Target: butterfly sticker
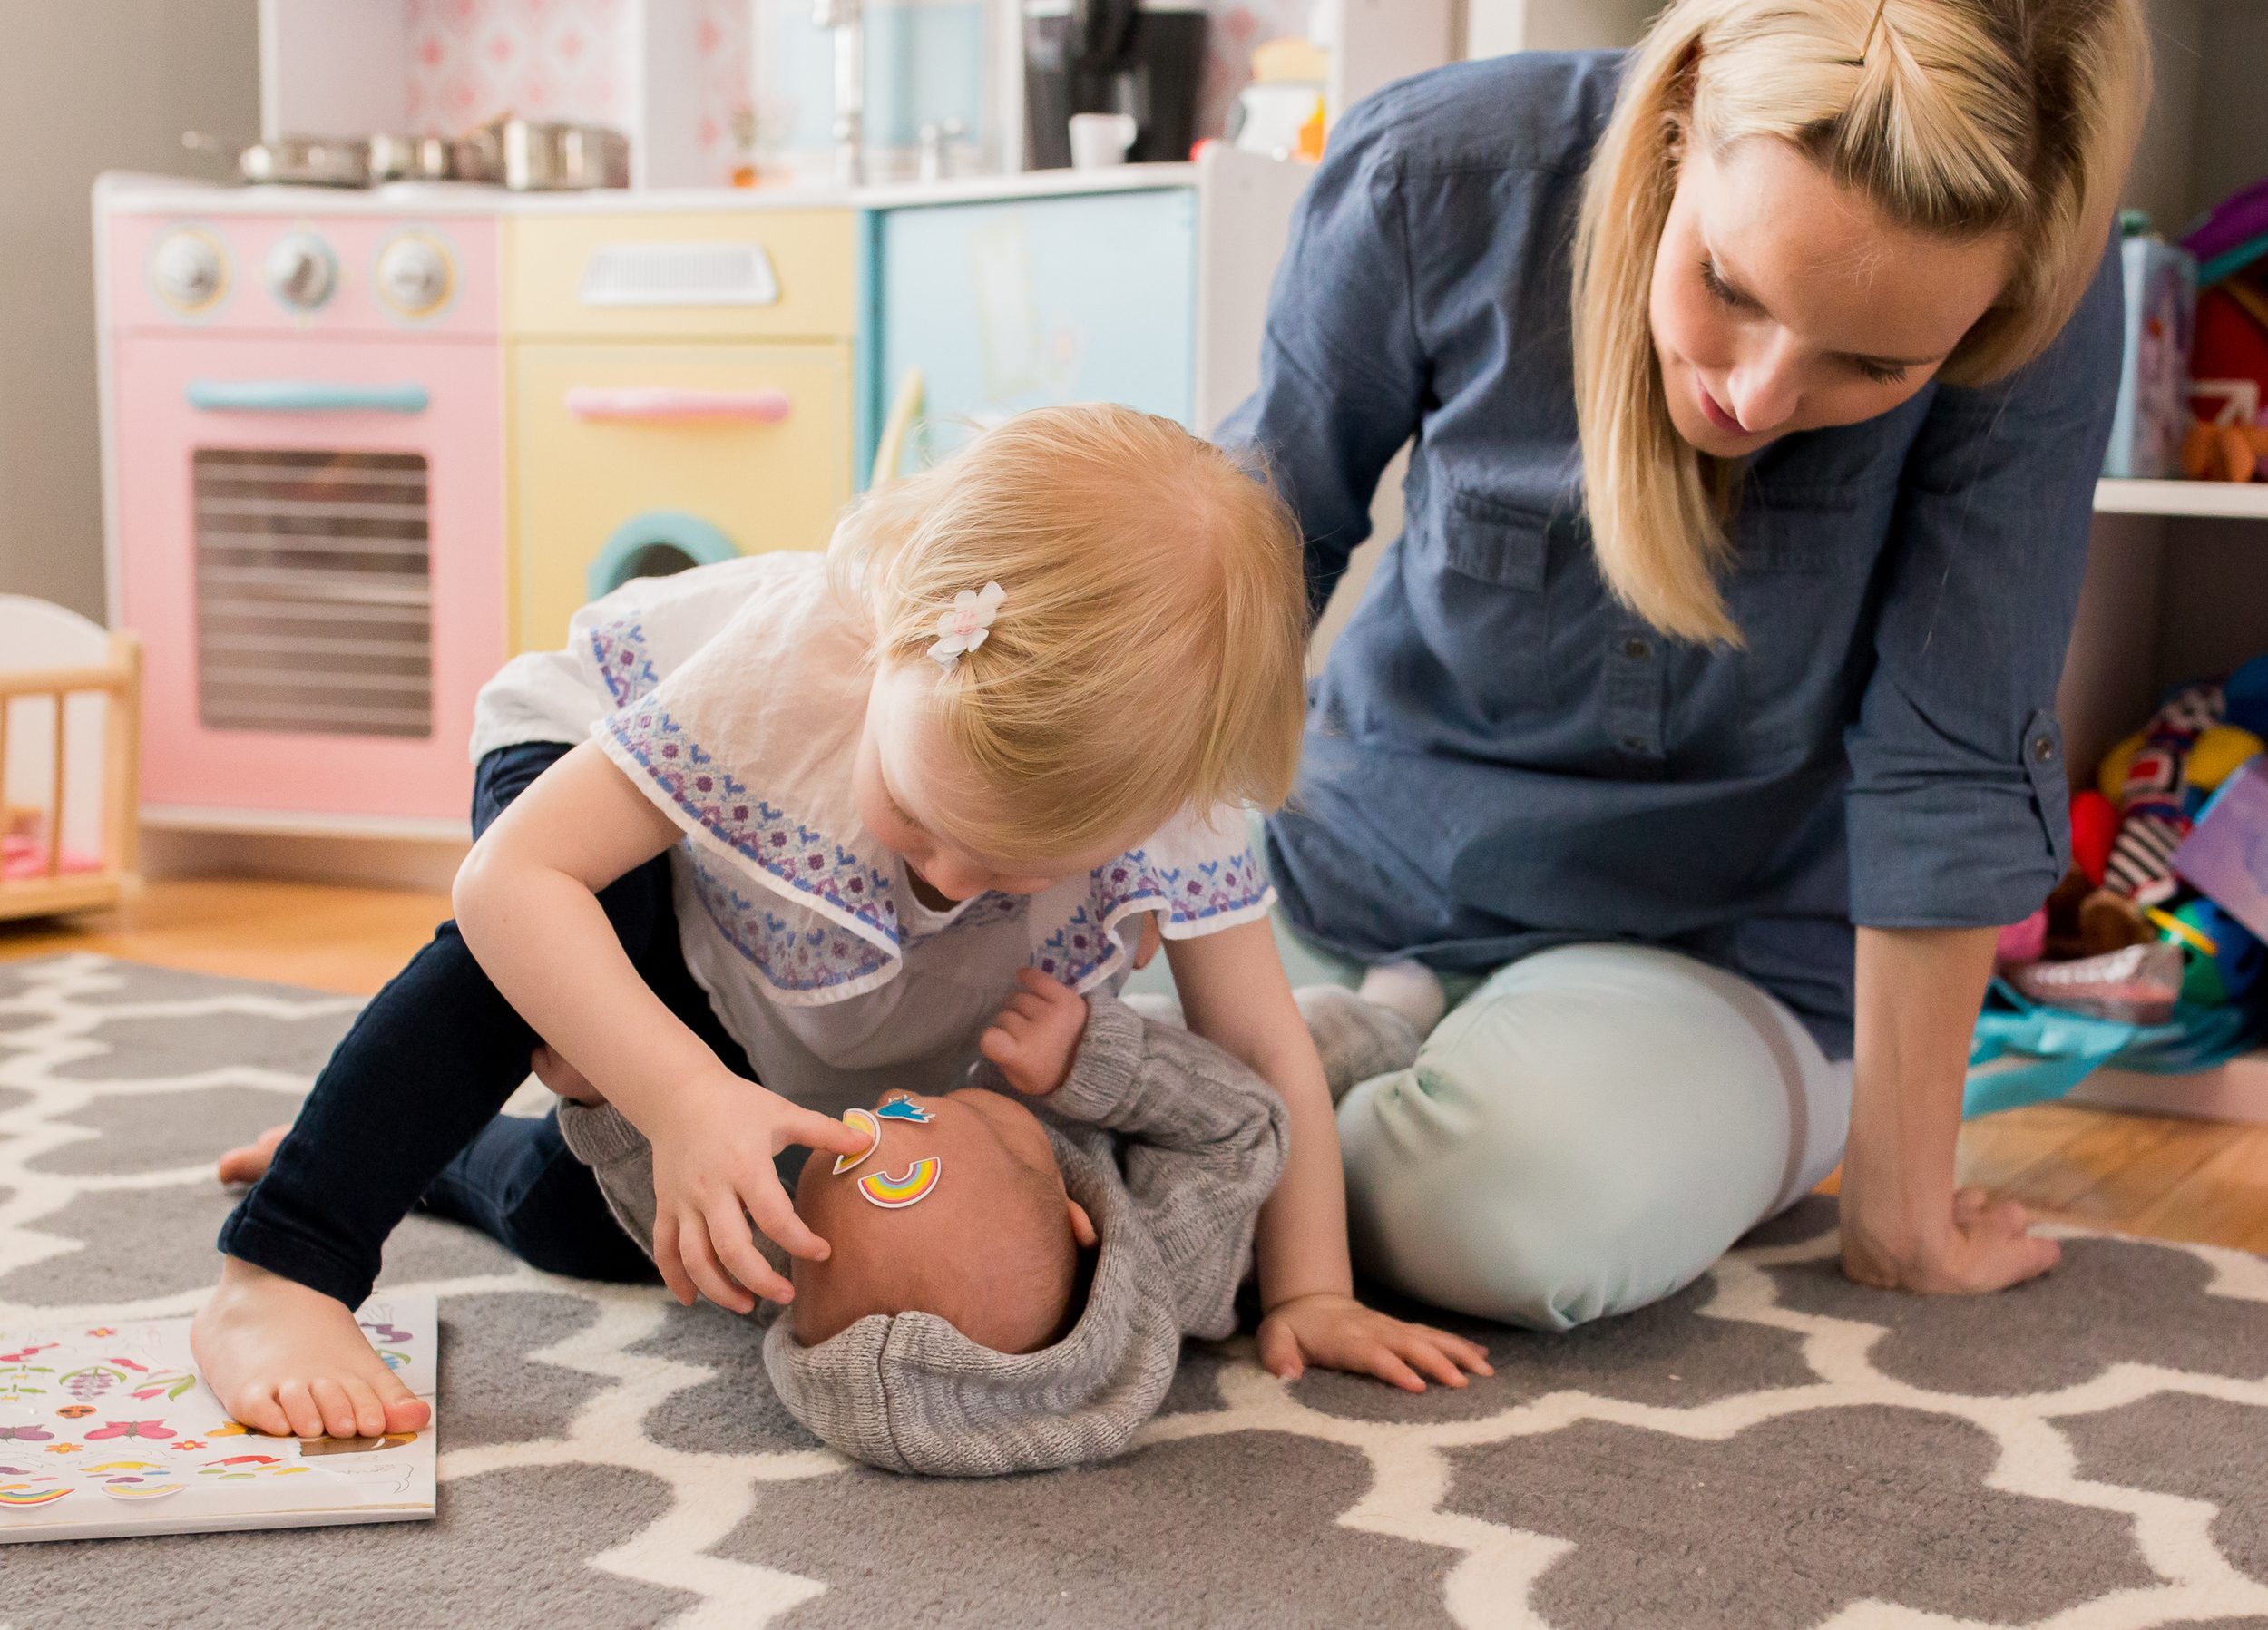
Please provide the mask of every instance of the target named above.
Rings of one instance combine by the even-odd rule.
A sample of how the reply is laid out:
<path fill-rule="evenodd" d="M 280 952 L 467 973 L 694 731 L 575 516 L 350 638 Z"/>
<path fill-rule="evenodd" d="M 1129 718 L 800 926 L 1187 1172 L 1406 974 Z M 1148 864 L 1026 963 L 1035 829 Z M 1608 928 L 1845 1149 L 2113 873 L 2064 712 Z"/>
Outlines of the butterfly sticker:
<path fill-rule="evenodd" d="M 108 1421 L 102 1427 L 89 1430 L 84 1435 L 91 1440 L 127 1438 L 162 1439 L 176 1437 L 176 1433 L 161 1420 L 142 1421 Z"/>
<path fill-rule="evenodd" d="M 0 1426 L 0 1440 L 14 1440 L 30 1442 L 45 1442 L 52 1439 L 53 1433 L 36 1425 L 18 1425 L 15 1426 Z"/>

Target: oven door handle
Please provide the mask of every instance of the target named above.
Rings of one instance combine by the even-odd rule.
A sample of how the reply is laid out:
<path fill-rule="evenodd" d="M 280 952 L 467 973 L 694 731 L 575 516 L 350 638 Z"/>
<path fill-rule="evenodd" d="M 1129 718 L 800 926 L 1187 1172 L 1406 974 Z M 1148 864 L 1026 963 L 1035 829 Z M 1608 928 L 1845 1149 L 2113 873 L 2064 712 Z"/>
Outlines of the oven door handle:
<path fill-rule="evenodd" d="M 568 413 L 581 420 L 648 423 L 721 422 L 775 424 L 787 420 L 792 411 L 792 400 L 787 392 L 777 389 L 733 392 L 670 387 L 637 387 L 617 388 L 583 386 L 569 389 L 563 403 Z"/>
<path fill-rule="evenodd" d="M 423 414 L 430 405 L 429 392 L 420 384 L 353 385 L 288 379 L 220 381 L 200 378 L 191 380 L 185 392 L 190 407 L 202 411 L 298 414 L 376 411 L 407 415 Z"/>

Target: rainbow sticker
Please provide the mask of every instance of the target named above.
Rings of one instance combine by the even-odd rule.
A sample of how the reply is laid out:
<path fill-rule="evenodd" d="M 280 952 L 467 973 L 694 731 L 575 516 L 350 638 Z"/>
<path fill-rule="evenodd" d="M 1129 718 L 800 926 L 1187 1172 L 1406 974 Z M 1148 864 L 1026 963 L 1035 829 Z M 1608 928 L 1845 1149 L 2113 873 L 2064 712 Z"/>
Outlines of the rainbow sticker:
<path fill-rule="evenodd" d="M 62 1498 L 73 1491 L 67 1488 L 36 1490 L 23 1485 L 0 1486 L 0 1506 L 12 1507 L 30 1507 L 43 1505 Z"/>
<path fill-rule="evenodd" d="M 917 1123 L 927 1123 L 934 1118 L 932 1113 L 911 1102 L 906 1094 L 896 1094 L 891 1096 L 875 1113 L 883 1118 L 896 1119 Z"/>
<path fill-rule="evenodd" d="M 842 1118 L 846 1125 L 869 1136 L 871 1140 L 864 1151 L 855 1156 L 837 1156 L 834 1165 L 834 1175 L 841 1175 L 855 1168 L 872 1156 L 879 1147 L 883 1132 L 881 1124 L 873 1112 L 859 1107 L 845 1110 Z"/>
<path fill-rule="evenodd" d="M 877 1206 L 894 1209 L 911 1205 L 927 1196 L 936 1186 L 942 1168 L 940 1158 L 933 1156 L 920 1159 L 901 1176 L 894 1177 L 882 1170 L 860 1179 L 859 1188 L 865 1198 Z"/>
<path fill-rule="evenodd" d="M 148 1484 L 116 1482 L 104 1485 L 103 1491 L 111 1498 L 122 1501 L 146 1501 L 162 1498 L 180 1492 L 188 1485 L 181 1483 Z"/>

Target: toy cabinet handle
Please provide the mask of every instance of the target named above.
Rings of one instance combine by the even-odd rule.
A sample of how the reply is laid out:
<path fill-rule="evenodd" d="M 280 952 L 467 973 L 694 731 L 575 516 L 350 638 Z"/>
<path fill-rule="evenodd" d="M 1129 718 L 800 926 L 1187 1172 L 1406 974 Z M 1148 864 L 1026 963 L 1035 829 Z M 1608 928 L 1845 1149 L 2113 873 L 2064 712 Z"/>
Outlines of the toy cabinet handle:
<path fill-rule="evenodd" d="M 777 389 L 730 392 L 670 387 L 623 387 L 576 386 L 567 391 L 564 403 L 567 412 L 582 420 L 648 423 L 719 422 L 777 424 L 789 417 L 793 403 L 787 393 Z"/>
<path fill-rule="evenodd" d="M 279 413 L 288 414 L 375 411 L 410 415 L 425 413 L 431 401 L 425 387 L 414 384 L 366 386 L 298 380 L 216 381 L 200 378 L 190 381 L 185 395 L 190 407 L 205 411 Z"/>

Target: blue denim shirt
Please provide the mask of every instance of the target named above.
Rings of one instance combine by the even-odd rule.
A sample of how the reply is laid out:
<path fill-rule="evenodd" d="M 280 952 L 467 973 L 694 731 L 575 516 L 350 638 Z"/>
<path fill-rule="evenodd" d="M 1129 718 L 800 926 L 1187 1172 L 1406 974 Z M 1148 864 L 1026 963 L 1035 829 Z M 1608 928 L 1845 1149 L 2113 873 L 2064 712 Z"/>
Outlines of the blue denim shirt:
<path fill-rule="evenodd" d="M 1297 214 L 1268 313 L 1260 386 L 1217 434 L 1266 450 L 1300 518 L 1318 607 L 1363 540 L 1381 470 L 1413 435 L 1403 534 L 1389 546 L 1313 690 L 1303 772 L 1293 804 L 1270 824 L 1269 858 L 1286 911 L 1314 939 L 1364 961 L 1413 955 L 1442 970 L 1482 970 L 1563 942 L 1619 940 L 1677 947 L 1754 979 L 1794 1007 L 1833 1056 L 1849 1055 L 1854 922 L 1884 927 L 1982 926 L 2019 921 L 2038 906 L 2068 864 L 2067 786 L 2054 698 L 2074 615 L 2119 365 L 2119 284 L 2116 254 L 2052 348 L 2010 378 L 1980 389 L 1934 386 L 1875 420 L 1784 437 L 1752 457 L 1732 530 L 1738 557 L 1723 585 L 1745 651 L 1667 639 L 1611 600 L 1595 565 L 1581 505 L 1569 335 L 1569 247 L 1588 158 L 1613 108 L 1620 54 L 1534 53 L 1450 67 L 1392 85 L 1345 116 Z"/>

